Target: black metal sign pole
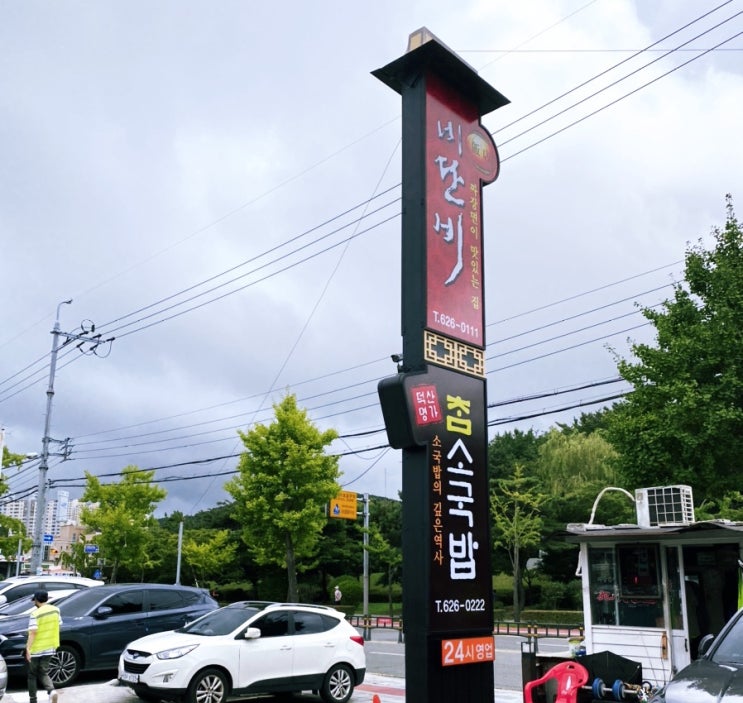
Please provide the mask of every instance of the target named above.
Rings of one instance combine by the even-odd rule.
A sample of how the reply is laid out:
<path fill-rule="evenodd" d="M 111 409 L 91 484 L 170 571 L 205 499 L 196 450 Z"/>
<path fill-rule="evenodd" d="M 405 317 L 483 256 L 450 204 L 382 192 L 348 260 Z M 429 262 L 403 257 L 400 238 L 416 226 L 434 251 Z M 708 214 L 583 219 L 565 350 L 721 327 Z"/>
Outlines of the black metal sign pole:
<path fill-rule="evenodd" d="M 402 95 L 402 315 L 403 357 L 398 375 L 380 381 L 379 393 L 390 446 L 403 449 L 403 618 L 406 647 L 406 699 L 414 703 L 492 702 L 494 653 L 488 492 L 483 270 L 482 186 L 498 177 L 498 158 L 494 142 L 478 121 L 481 116 L 509 102 L 425 28 L 411 35 L 407 54 L 372 74 Z"/>

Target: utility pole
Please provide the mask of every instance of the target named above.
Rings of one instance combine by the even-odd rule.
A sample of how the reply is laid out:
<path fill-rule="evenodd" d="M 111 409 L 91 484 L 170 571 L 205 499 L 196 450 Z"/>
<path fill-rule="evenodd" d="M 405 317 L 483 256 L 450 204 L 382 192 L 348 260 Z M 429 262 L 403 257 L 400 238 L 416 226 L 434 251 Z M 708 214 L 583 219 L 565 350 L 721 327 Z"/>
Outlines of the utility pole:
<path fill-rule="evenodd" d="M 183 534 L 184 524 L 182 520 L 179 523 L 178 537 L 177 556 L 177 565 L 176 574 L 175 585 L 181 585 L 181 562 L 183 539 Z"/>
<path fill-rule="evenodd" d="M 363 543 L 364 547 L 363 552 L 363 612 L 365 616 L 369 614 L 369 553 L 368 549 L 369 541 L 369 518 L 370 514 L 369 505 L 369 494 L 365 493 L 363 497 L 363 522 L 364 526 L 363 539 Z"/>
<path fill-rule="evenodd" d="M 93 336 L 86 336 L 87 330 L 83 329 L 83 334 L 66 333 L 60 331 L 60 309 L 62 305 L 73 303 L 72 299 L 60 302 L 57 307 L 55 323 L 52 332 L 53 337 L 51 353 L 49 379 L 48 383 L 44 433 L 42 440 L 42 450 L 39 468 L 39 472 L 32 552 L 30 568 L 32 574 L 40 575 L 42 571 L 44 525 L 46 509 L 46 501 L 48 462 L 50 454 L 49 447 L 50 441 L 59 442 L 50 437 L 52 402 L 54 394 L 54 382 L 58 352 L 60 348 L 59 337 L 63 336 L 65 340 L 61 347 L 73 340 L 79 340 L 78 350 L 85 344 L 92 344 L 91 352 L 95 353 L 97 348 L 102 342 L 100 334 Z M 68 450 L 67 443 L 64 440 L 65 448 L 64 457 Z M 113 342 L 113 337 L 104 341 L 108 343 Z M 95 330 L 95 326 L 91 325 L 91 335 Z"/>

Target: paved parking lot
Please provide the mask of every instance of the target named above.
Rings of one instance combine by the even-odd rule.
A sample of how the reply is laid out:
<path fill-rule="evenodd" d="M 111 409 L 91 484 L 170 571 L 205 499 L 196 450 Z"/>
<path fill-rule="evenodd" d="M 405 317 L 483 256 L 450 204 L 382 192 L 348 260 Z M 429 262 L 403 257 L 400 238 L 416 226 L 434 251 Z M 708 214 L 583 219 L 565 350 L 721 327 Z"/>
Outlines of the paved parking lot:
<path fill-rule="evenodd" d="M 94 683 L 70 687 L 59 690 L 59 703 L 141 703 L 131 690 L 124 686 L 119 686 L 116 680 L 102 683 Z M 405 699 L 404 681 L 397 678 L 368 674 L 363 685 L 356 689 L 351 699 L 352 703 L 402 703 Z M 522 697 L 519 691 L 496 690 L 494 698 L 499 703 L 522 703 Z M 11 689 L 1 703 L 29 703 L 29 698 L 27 692 Z M 321 701 L 320 697 L 308 694 L 293 697 L 298 702 L 314 703 Z M 39 703 L 46 703 L 46 694 L 39 694 Z M 250 700 L 276 700 L 272 697 L 252 698 Z"/>
<path fill-rule="evenodd" d="M 59 690 L 59 703 L 142 703 L 127 686 L 120 686 L 115 679 L 104 683 L 94 683 L 68 687 Z M 351 699 L 352 703 L 371 703 L 375 701 L 374 695 L 378 696 L 378 701 L 400 702 L 404 700 L 404 682 L 393 678 L 369 675 L 365 684 L 356 689 Z M 1 703 L 29 703 L 28 692 L 11 688 Z M 308 694 L 293 696 L 297 702 L 315 703 L 321 701 L 320 697 Z M 275 701 L 275 697 L 267 696 L 263 698 L 251 698 L 252 701 Z M 45 693 L 40 693 L 38 697 L 39 703 L 46 703 L 47 697 Z"/>

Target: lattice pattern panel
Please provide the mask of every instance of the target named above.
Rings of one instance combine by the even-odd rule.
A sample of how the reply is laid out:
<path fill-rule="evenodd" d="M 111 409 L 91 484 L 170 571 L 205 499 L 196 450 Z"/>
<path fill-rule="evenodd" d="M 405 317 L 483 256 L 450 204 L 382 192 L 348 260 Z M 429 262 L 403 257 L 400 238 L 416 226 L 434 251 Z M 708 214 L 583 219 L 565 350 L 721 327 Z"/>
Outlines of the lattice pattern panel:
<path fill-rule="evenodd" d="M 484 350 L 430 331 L 424 330 L 424 355 L 426 361 L 457 371 L 481 378 L 485 378 Z"/>

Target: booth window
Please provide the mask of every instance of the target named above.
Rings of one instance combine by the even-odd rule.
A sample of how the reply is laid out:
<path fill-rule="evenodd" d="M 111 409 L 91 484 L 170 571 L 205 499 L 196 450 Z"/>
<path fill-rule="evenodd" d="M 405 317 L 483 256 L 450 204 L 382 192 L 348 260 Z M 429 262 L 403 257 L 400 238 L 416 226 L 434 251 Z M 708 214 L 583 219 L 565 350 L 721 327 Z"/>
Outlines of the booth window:
<path fill-rule="evenodd" d="M 589 549 L 590 586 L 592 606 L 592 620 L 594 624 L 647 627 L 663 627 L 663 607 L 660 585 L 660 571 L 657 545 L 620 545 L 615 547 Z"/>
<path fill-rule="evenodd" d="M 614 548 L 588 548 L 592 619 L 593 624 L 600 624 L 613 625 L 617 624 L 616 609 L 616 599 L 617 595 Z"/>
<path fill-rule="evenodd" d="M 660 571 L 657 545 L 623 545 L 617 547 L 617 552 L 620 580 L 619 617 L 621 626 L 663 627 L 663 611 L 660 584 Z"/>

